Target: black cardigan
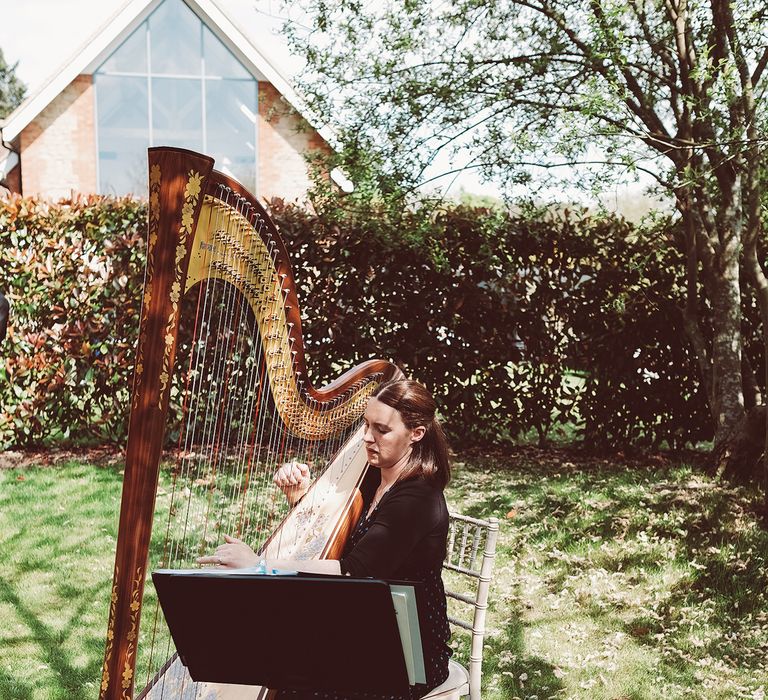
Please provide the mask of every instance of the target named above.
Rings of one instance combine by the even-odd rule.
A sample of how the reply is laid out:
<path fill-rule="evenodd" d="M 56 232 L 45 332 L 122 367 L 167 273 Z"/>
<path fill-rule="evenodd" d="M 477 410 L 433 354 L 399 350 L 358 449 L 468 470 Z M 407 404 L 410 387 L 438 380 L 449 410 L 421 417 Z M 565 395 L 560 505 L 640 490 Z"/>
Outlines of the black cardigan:
<path fill-rule="evenodd" d="M 429 569 L 439 569 L 445 556 L 448 527 L 448 510 L 442 490 L 420 477 L 395 483 L 383 497 L 371 517 L 371 523 L 366 534 L 342 556 L 341 565 L 342 572 L 358 577 L 377 577 L 395 579 L 410 579 Z M 381 480 L 379 471 L 374 467 L 370 467 L 361 487 L 364 503 L 362 518 L 366 518 L 368 510 Z"/>

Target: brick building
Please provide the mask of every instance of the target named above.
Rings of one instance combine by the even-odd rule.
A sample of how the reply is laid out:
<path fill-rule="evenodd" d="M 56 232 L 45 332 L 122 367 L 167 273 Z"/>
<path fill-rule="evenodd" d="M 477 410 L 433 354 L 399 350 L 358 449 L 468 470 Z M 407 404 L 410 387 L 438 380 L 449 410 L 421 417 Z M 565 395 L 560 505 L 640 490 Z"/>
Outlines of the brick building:
<path fill-rule="evenodd" d="M 304 120 L 300 98 L 267 55 L 253 43 L 213 0 L 129 0 L 58 73 L 0 124 L 5 153 L 0 153 L 0 173 L 13 191 L 55 199 L 75 193 L 142 194 L 146 191 L 146 150 L 149 146 L 174 145 L 213 155 L 217 169 L 235 177 L 260 199 L 278 196 L 291 200 L 303 198 L 310 183 L 305 154 L 315 149 L 328 149 L 327 139 Z"/>

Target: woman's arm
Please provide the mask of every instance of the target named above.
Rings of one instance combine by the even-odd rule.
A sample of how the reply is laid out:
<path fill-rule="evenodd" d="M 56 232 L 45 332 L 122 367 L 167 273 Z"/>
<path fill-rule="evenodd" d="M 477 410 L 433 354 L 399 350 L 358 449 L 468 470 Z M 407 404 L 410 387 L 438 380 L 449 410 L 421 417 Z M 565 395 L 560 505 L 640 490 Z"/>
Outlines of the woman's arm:
<path fill-rule="evenodd" d="M 248 544 L 238 539 L 224 534 L 225 543 L 217 547 L 214 554 L 201 557 L 196 560 L 198 564 L 208 564 L 228 568 L 246 568 L 256 566 L 260 563 L 261 559 Z M 311 484 L 311 475 L 308 465 L 296 462 L 290 462 L 284 464 L 278 469 L 273 478 L 274 483 L 283 491 L 290 505 L 294 506 L 305 494 Z"/>

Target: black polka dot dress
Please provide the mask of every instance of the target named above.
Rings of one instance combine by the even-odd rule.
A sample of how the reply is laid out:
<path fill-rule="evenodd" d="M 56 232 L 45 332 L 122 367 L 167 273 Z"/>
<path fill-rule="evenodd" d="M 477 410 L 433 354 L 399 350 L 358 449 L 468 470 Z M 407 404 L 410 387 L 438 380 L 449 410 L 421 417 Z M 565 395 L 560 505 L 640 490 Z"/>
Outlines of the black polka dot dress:
<path fill-rule="evenodd" d="M 379 471 L 371 466 L 361 488 L 364 504 L 363 514 L 348 542 L 341 562 L 342 572 L 358 577 L 372 577 L 421 583 L 417 588 L 417 601 L 427 683 L 414 685 L 405 695 L 356 693 L 280 691 L 279 700 L 319 699 L 332 700 L 416 700 L 447 679 L 450 650 L 445 594 L 441 574 L 448 529 L 448 513 L 442 491 L 421 478 L 396 483 L 383 497 L 371 513 L 367 515 L 380 479 Z"/>

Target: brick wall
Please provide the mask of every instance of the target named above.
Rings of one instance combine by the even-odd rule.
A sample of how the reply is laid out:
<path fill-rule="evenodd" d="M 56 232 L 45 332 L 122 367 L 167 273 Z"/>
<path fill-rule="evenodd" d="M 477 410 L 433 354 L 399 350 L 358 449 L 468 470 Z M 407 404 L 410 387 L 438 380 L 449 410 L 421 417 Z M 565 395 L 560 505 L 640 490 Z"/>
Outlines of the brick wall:
<path fill-rule="evenodd" d="M 14 193 L 22 193 L 21 184 L 21 167 L 19 162 L 6 176 L 5 181 L 7 188 Z"/>
<path fill-rule="evenodd" d="M 304 154 L 314 150 L 329 151 L 329 146 L 322 137 L 297 114 L 290 107 L 270 83 L 259 82 L 258 167 L 258 187 L 257 196 L 262 199 L 277 197 L 290 201 L 304 201 L 311 184 Z"/>
<path fill-rule="evenodd" d="M 45 110 L 22 131 L 20 139 L 22 168 L 22 190 L 25 195 L 39 194 L 52 199 L 69 196 L 72 191 L 88 193 L 97 191 L 96 172 L 96 152 L 94 118 L 94 94 L 91 75 L 80 75 L 62 91 Z"/>
<path fill-rule="evenodd" d="M 96 162 L 97 157 L 94 117 L 94 91 L 91 75 L 80 75 L 34 120 L 21 132 L 21 187 L 24 195 L 40 195 L 53 199 L 69 196 L 71 192 L 91 193 L 97 191 Z M 288 201 L 304 201 L 311 183 L 304 154 L 316 150 L 329 151 L 329 145 L 283 99 L 271 83 L 259 82 L 258 185 L 256 195 L 260 198 L 280 197 Z"/>

